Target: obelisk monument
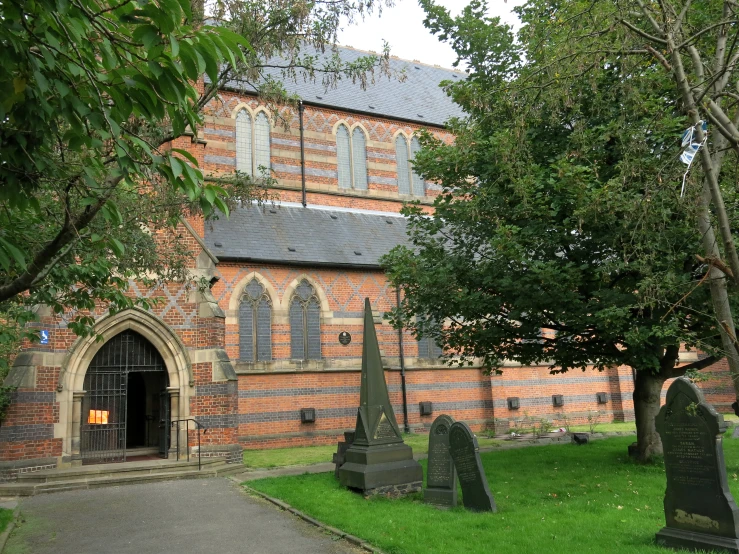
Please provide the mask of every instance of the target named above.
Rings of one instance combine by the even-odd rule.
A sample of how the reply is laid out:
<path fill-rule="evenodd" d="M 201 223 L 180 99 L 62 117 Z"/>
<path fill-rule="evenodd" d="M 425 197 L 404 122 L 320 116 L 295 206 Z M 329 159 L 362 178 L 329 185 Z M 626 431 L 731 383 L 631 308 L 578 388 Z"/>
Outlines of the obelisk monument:
<path fill-rule="evenodd" d="M 339 471 L 339 478 L 342 485 L 362 491 L 365 496 L 380 494 L 394 496 L 422 490 L 423 469 L 413 458 L 412 448 L 404 443 L 390 402 L 369 299 L 365 299 L 363 350 L 361 375 L 360 404 L 357 414 L 354 444 L 345 452 L 345 462 Z"/>

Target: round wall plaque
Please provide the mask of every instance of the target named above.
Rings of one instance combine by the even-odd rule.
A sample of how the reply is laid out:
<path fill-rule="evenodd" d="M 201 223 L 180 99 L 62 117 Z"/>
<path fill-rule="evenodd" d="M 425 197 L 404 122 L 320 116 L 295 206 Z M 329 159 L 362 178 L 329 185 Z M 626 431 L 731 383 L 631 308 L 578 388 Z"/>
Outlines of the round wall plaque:
<path fill-rule="evenodd" d="M 345 331 L 342 331 L 339 335 L 339 342 L 343 345 L 345 346 L 351 343 L 351 334 Z"/>

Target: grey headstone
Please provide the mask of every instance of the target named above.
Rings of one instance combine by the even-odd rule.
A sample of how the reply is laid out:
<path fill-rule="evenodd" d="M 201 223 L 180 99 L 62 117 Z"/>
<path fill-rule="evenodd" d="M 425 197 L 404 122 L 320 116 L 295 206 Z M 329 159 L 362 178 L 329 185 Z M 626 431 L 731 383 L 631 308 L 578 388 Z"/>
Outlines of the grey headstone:
<path fill-rule="evenodd" d="M 450 429 L 450 451 L 462 490 L 464 507 L 477 511 L 496 511 L 496 505 L 489 488 L 479 454 L 479 447 L 476 437 L 464 422 L 454 422 Z"/>
<path fill-rule="evenodd" d="M 721 436 L 727 428 L 722 415 L 718 414 L 710 404 L 706 403 L 700 390 L 686 378 L 677 378 L 669 388 L 666 401 L 655 420 L 663 445 L 667 484 L 664 501 L 666 526 L 656 534 L 657 543 L 671 547 L 693 550 L 725 550 L 731 552 L 739 552 L 739 510 L 728 488 Z"/>
<path fill-rule="evenodd" d="M 734 429 L 732 433 L 732 438 L 739 438 L 739 425 L 737 425 Z"/>
<path fill-rule="evenodd" d="M 455 418 L 444 414 L 437 417 L 430 428 L 429 439 L 426 487 L 424 491 L 424 502 L 431 504 L 447 507 L 457 506 L 457 475 L 449 449 L 449 434 Z"/>

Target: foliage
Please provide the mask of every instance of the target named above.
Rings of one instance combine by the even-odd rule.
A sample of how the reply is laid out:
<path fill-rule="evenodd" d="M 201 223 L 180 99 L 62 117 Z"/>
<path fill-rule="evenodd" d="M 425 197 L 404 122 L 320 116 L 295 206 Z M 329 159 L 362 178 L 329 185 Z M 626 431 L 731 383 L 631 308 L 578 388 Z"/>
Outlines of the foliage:
<path fill-rule="evenodd" d="M 594 411 L 596 412 L 589 411 L 587 417 L 588 429 L 591 434 L 596 432 L 597 427 L 599 426 L 602 415 L 599 411 Z"/>
<path fill-rule="evenodd" d="M 427 25 L 443 36 L 453 37 L 459 57 L 470 64 L 470 78 L 448 86 L 451 95 L 469 113 L 467 120 L 452 122 L 457 142 L 449 146 L 426 136 L 415 167 L 428 179 L 442 186 L 430 218 L 416 206 L 408 206 L 410 247 L 399 247 L 384 259 L 392 284 L 402 288 L 405 300 L 394 322 L 414 327 L 417 334 L 432 336 L 448 353 L 450 364 L 479 362 L 490 371 L 499 371 L 506 359 L 526 365 L 548 364 L 554 372 L 625 364 L 661 382 L 688 369 L 704 367 L 717 359 L 711 356 L 688 366 L 675 368 L 681 344 L 720 356 L 721 347 L 707 289 L 698 285 L 709 268 L 694 259 L 702 244 L 695 223 L 701 208 L 701 192 L 692 186 L 682 199 L 679 186 L 684 168 L 678 161 L 680 135 L 686 124 L 676 100 L 668 94 L 672 83 L 657 61 L 622 54 L 609 48 L 618 38 L 602 33 L 600 57 L 596 62 L 572 40 L 569 22 L 586 32 L 583 12 L 595 19 L 608 9 L 591 2 L 559 3 L 533 0 L 520 9 L 524 25 L 516 42 L 509 29 L 493 21 L 488 32 L 478 24 L 485 9 L 485 2 L 473 2 L 461 16 L 452 19 L 445 10 L 426 0 Z M 568 42 L 569 62 L 557 65 Z M 442 328 L 425 325 L 427 320 L 446 321 Z M 490 60 L 497 60 L 498 72 L 488 72 Z M 647 440 L 659 440 L 652 426 Z M 654 397 L 645 404 L 654 409 Z"/>
<path fill-rule="evenodd" d="M 228 20 L 204 22 L 201 2 L 191 9 L 190 0 L 10 0 L 0 4 L 0 40 L 5 47 L 0 65 L 0 317 L 10 325 L 0 328 L 0 344 L 13 341 L 13 318 L 30 319 L 37 305 L 47 305 L 78 334 L 91 333 L 95 315 L 136 305 L 148 308 L 157 295 L 150 292 L 163 282 L 192 280 L 186 266 L 190 258 L 181 218 L 196 213 L 224 216 L 236 202 L 267 199 L 271 176 L 253 177 L 239 173 L 227 179 L 204 177 L 195 157 L 184 149 L 171 148 L 174 140 L 185 135 L 196 139 L 207 103 L 218 101 L 217 92 L 233 78 L 272 101 L 291 101 L 275 71 L 284 71 L 284 78 L 312 78 L 326 74 L 327 85 L 342 77 L 364 82 L 382 74 L 387 57 L 365 56 L 347 65 L 338 62 L 336 56 L 325 58 L 300 56 L 302 44 L 323 51 L 334 43 L 340 15 L 358 17 L 377 6 L 380 0 L 363 1 L 271 2 L 238 1 L 216 4 L 217 14 Z M 151 293 L 135 294 L 128 288 L 136 280 Z M 271 56 L 282 56 L 283 64 L 270 63 Z M 19 338 L 36 338 L 29 330 Z"/>
<path fill-rule="evenodd" d="M 535 432 L 537 435 L 542 436 L 547 434 L 552 431 L 553 423 L 549 419 L 545 418 L 541 418 L 538 423 L 538 427 Z"/>
<path fill-rule="evenodd" d="M 0 205 L 0 299 L 3 319 L 12 327 L 18 317 L 28 321 L 31 306 L 47 304 L 56 314 L 75 309 L 79 314 L 69 324 L 76 333 L 90 332 L 91 314 L 98 303 L 120 310 L 133 302 L 126 294 L 129 277 L 157 271 L 163 277 L 182 272 L 181 262 L 168 269 L 160 252 L 170 252 L 169 260 L 176 260 L 181 246 L 165 239 L 183 210 L 162 204 L 173 198 L 182 198 L 209 214 L 215 207 L 227 213 L 223 188 L 213 184 L 204 185 L 194 156 L 183 150 L 162 147 L 200 122 L 196 82 L 204 71 L 216 76 L 218 66 L 227 60 L 243 59 L 242 48 L 248 48 L 248 42 L 227 29 L 208 26 L 192 27 L 189 1 L 111 3 L 104 0 L 39 1 L 3 3 L 0 7 L 3 24 L 0 35 L 6 51 L 0 66 L 0 85 L 3 101 L 0 105 Z"/>
<path fill-rule="evenodd" d="M 423 503 L 420 495 L 391 500 L 379 498 L 368 501 L 340 485 L 330 473 L 249 481 L 246 485 L 285 502 L 319 521 L 365 540 L 386 552 L 398 554 L 432 551 L 439 554 L 460 552 L 489 553 L 493 544 L 496 553 L 542 552 L 554 549 L 574 553 L 659 553 L 665 550 L 654 543 L 654 533 L 664 525 L 665 474 L 662 464 L 639 465 L 629 460 L 625 450 L 634 437 L 616 437 L 580 446 L 567 444 L 494 451 L 480 455 L 498 510 L 496 514 L 467 512 L 461 505 L 454 509 L 441 511 Z M 723 442 L 731 493 L 739 495 L 739 441 L 728 438 Z"/>

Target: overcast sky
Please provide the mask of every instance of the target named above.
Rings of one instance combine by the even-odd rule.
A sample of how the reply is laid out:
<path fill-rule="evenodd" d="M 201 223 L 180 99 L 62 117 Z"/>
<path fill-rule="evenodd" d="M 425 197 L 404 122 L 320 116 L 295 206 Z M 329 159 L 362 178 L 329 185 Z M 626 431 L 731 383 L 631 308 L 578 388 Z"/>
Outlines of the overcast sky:
<path fill-rule="evenodd" d="M 346 26 L 339 36 L 340 44 L 364 50 L 381 51 L 383 38 L 390 44 L 391 54 L 404 59 L 415 60 L 428 64 L 436 64 L 450 69 L 456 58 L 451 47 L 442 43 L 423 26 L 424 12 L 418 5 L 417 0 L 396 0 L 396 6 L 383 9 L 381 18 L 376 14 L 351 26 Z M 502 21 L 515 26 L 518 21 L 511 9 L 515 6 L 523 4 L 525 0 L 489 0 L 489 15 L 501 17 Z M 438 0 L 439 3 L 451 10 L 453 15 L 457 15 L 468 2 L 465 0 Z"/>

